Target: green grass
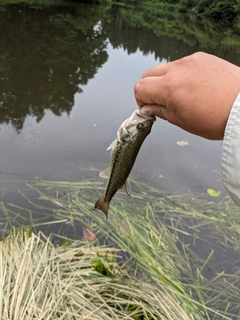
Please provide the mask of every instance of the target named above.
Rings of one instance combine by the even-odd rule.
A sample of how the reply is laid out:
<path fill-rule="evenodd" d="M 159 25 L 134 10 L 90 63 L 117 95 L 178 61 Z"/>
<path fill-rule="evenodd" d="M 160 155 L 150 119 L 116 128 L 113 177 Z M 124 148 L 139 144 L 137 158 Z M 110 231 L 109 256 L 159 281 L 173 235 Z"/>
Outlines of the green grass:
<path fill-rule="evenodd" d="M 116 263 L 115 270 L 119 270 L 114 280 L 117 284 L 117 288 L 107 294 L 107 304 L 118 312 L 122 311 L 122 318 L 118 314 L 117 319 L 238 319 L 235 315 L 240 308 L 240 283 L 239 270 L 240 260 L 239 256 L 240 250 L 240 217 L 238 209 L 234 209 L 226 199 L 218 202 L 211 202 L 188 195 L 178 195 L 168 196 L 160 190 L 149 185 L 131 180 L 132 198 L 119 192 L 110 205 L 109 220 L 105 219 L 104 214 L 100 211 L 93 210 L 93 205 L 104 190 L 103 182 L 86 180 L 75 183 L 42 181 L 27 185 L 27 189 L 20 192 L 31 208 L 31 231 L 39 228 L 42 222 L 34 219 L 35 213 L 40 210 L 47 217 L 51 217 L 44 227 L 47 233 L 46 226 L 56 223 L 74 228 L 78 225 L 87 227 L 95 235 L 96 239 L 91 245 L 91 250 L 95 251 L 95 258 L 91 260 L 91 267 L 103 277 L 110 277 L 108 265 Z M 11 226 L 15 211 L 18 217 L 27 209 L 14 205 L 11 212 L 2 204 L 2 209 L 10 222 L 4 227 Z M 63 245 L 51 250 L 72 250 L 68 240 L 64 237 Z M 96 248 L 106 248 L 110 255 L 105 251 L 104 256 L 99 260 Z M 130 303 L 123 303 L 118 294 L 115 290 L 119 290 Z M 116 250 L 121 250 L 121 257 L 116 257 L 110 253 Z M 136 285 L 138 293 L 130 297 Z M 100 292 L 105 296 L 105 288 Z M 73 241 L 71 245 L 76 245 L 77 241 Z"/>

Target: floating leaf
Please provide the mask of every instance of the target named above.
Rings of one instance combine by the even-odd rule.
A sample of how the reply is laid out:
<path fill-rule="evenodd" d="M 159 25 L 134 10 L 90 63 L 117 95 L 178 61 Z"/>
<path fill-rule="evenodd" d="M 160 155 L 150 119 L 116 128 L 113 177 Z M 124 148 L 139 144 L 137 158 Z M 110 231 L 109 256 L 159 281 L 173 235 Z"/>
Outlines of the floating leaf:
<path fill-rule="evenodd" d="M 208 194 L 213 197 L 219 197 L 221 195 L 221 191 L 212 189 L 207 189 Z"/>
<path fill-rule="evenodd" d="M 84 226 L 83 227 L 83 237 L 88 240 L 93 241 L 96 239 L 96 238 L 93 232 Z"/>
<path fill-rule="evenodd" d="M 186 141 L 180 140 L 182 141 L 177 141 L 176 144 L 180 146 L 184 147 L 189 145 L 190 144 Z"/>
<path fill-rule="evenodd" d="M 54 203 L 59 206 L 64 208 L 64 205 L 58 201 L 57 200 L 53 200 L 53 204 Z"/>

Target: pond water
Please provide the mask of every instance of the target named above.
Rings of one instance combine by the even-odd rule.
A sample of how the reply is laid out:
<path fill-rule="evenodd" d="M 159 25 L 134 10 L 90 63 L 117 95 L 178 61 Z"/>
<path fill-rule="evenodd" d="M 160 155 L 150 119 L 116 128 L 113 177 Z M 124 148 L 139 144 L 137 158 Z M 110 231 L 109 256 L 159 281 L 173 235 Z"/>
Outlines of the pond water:
<path fill-rule="evenodd" d="M 41 8 L 31 8 L 24 6 L 7 6 L 0 14 L 0 149 L 0 186 L 2 190 L 7 186 L 18 187 L 21 180 L 43 179 L 77 181 L 88 174 L 80 168 L 95 168 L 101 171 L 109 165 L 109 153 L 105 150 L 115 137 L 118 127 L 137 107 L 133 93 L 134 84 L 146 70 L 156 65 L 176 59 L 200 50 L 215 54 L 239 65 L 240 38 L 232 29 L 224 29 L 208 21 L 199 21 L 183 14 L 145 11 L 117 7 L 98 7 L 76 4 Z M 150 182 L 170 193 L 190 191 L 197 195 L 203 193 L 209 188 L 220 190 L 225 194 L 221 181 L 220 161 L 222 142 L 210 141 L 197 137 L 158 119 L 154 125 L 153 130 L 144 143 L 132 172 L 132 177 Z M 182 148 L 176 143 L 184 140 L 190 144 Z M 15 202 L 15 194 L 11 192 L 11 202 Z M 93 173 L 97 177 L 97 171 Z"/>
<path fill-rule="evenodd" d="M 108 167 L 110 154 L 105 150 L 116 137 L 116 133 L 121 123 L 137 108 L 133 92 L 134 85 L 146 70 L 159 64 L 171 61 L 200 50 L 214 54 L 240 66 L 240 35 L 234 30 L 206 20 L 200 20 L 185 14 L 162 12 L 148 8 L 142 9 L 138 7 L 131 9 L 119 6 L 105 7 L 76 4 L 40 8 L 14 5 L 0 8 L 0 184 L 0 200 L 6 207 L 10 203 L 31 209 L 30 205 L 16 190 L 25 188 L 25 181 L 39 180 L 76 181 L 93 178 L 98 179 L 98 172 Z M 222 191 L 223 198 L 226 194 L 222 185 L 220 163 L 222 142 L 207 140 L 190 134 L 158 118 L 141 149 L 131 175 L 139 181 L 145 181 L 161 189 L 168 194 L 190 192 L 197 197 L 203 194 L 207 195 L 208 188 Z M 217 250 L 215 261 L 227 260 L 225 252 L 212 243 L 206 248 L 200 241 L 194 249 L 205 261 L 213 248 Z M 47 232 L 57 232 L 59 226 L 50 225 Z M 227 262 L 220 268 L 232 271 L 233 267 Z M 76 226 L 74 231 L 81 235 L 82 226 Z M 210 231 L 203 228 L 200 234 L 204 237 Z M 188 142 L 186 146 L 179 146 L 178 141 Z M 5 215 L 0 210 L 1 223 Z M 230 250 L 229 254 L 233 259 L 235 253 Z M 92 200 L 92 206 L 96 202 L 97 198 Z M 41 217 L 42 213 L 40 209 L 37 213 Z M 67 227 L 63 233 L 68 235 Z M 97 170 L 84 170 L 93 168 Z"/>

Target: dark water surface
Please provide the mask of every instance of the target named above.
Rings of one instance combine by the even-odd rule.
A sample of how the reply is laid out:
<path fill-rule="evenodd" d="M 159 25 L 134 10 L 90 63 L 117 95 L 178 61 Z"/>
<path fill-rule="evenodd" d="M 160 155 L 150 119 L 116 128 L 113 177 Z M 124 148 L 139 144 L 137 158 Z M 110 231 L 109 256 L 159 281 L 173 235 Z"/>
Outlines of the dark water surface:
<path fill-rule="evenodd" d="M 102 170 L 108 166 L 110 154 L 105 151 L 111 141 L 115 139 L 118 127 L 133 111 L 137 106 L 134 99 L 133 90 L 134 84 L 146 70 L 158 64 L 173 60 L 200 50 L 213 53 L 239 65 L 240 39 L 233 29 L 224 29 L 207 21 L 199 21 L 188 16 L 163 12 L 155 17 L 146 9 L 141 16 L 139 9 L 133 10 L 113 6 L 112 8 L 77 5 L 67 6 L 46 7 L 42 9 L 22 6 L 8 6 L 0 14 L 0 188 L 19 186 L 15 180 L 33 180 L 37 178 L 55 180 L 78 180 L 86 176 L 86 172 L 79 169 L 92 167 Z M 221 181 L 220 162 L 222 143 L 209 141 L 192 135 L 159 119 L 158 119 L 140 152 L 132 174 L 135 178 L 153 183 L 168 192 L 185 192 L 189 190 L 195 194 L 205 193 L 208 188 L 220 190 L 225 194 Z M 180 146 L 176 143 L 183 140 L 190 144 L 184 147 Z M 14 203 L 14 192 L 10 199 Z"/>

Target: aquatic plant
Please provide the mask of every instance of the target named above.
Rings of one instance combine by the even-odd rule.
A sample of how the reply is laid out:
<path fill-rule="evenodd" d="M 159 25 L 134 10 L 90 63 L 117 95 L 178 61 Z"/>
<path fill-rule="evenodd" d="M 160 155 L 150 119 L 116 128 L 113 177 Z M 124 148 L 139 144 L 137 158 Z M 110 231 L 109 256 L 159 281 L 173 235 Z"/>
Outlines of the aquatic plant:
<path fill-rule="evenodd" d="M 121 312 L 124 319 L 235 319 L 240 306 L 239 253 L 240 216 L 238 210 L 230 206 L 229 201 L 225 199 L 213 201 L 209 201 L 210 195 L 205 199 L 197 198 L 192 195 L 167 195 L 159 189 L 147 184 L 131 180 L 132 198 L 120 193 L 114 198 L 110 208 L 109 219 L 105 219 L 102 213 L 93 209 L 94 200 L 104 191 L 103 182 L 86 180 L 78 182 L 66 182 L 38 181 L 27 185 L 27 190 L 19 191 L 28 202 L 32 218 L 38 210 L 44 213 L 50 220 L 40 227 L 45 233 L 49 232 L 47 227 L 54 227 L 61 234 L 65 226 L 74 230 L 78 238 L 82 235 L 78 231 L 86 227 L 93 236 L 91 240 L 91 248 L 94 252 L 95 257 L 91 259 L 91 269 L 100 275 L 101 281 L 96 277 L 90 281 L 100 281 L 107 282 L 111 277 L 111 284 L 115 291 L 107 294 L 107 300 L 116 312 Z M 80 246 L 80 242 L 76 240 L 70 242 L 65 235 L 61 246 L 54 247 L 51 243 L 52 250 L 72 251 L 71 246 Z M 25 209 L 14 204 L 12 211 L 4 213 L 12 217 L 15 209 L 19 217 L 20 213 L 26 213 Z M 120 303 L 118 289 L 123 294 L 127 301 L 133 299 L 134 303 Z M 31 230 L 39 229 L 42 222 L 32 219 Z M 134 291 L 135 284 L 139 291 L 134 298 L 128 295 Z M 100 260 L 96 248 L 101 248 L 105 250 Z M 111 270 L 107 265 L 114 265 L 115 272 L 113 281 Z M 52 235 L 55 242 L 60 244 L 59 237 Z M 34 201 L 33 192 L 38 199 Z M 142 300 L 136 302 L 136 297 Z M 102 287 L 102 293 L 106 290 Z"/>
<path fill-rule="evenodd" d="M 0 242 L 0 290 L 1 294 L 0 305 L 0 319 L 80 319 L 137 319 L 185 319 L 200 319 L 193 311 L 186 313 L 182 305 L 168 292 L 153 284 L 130 277 L 125 268 L 119 266 L 113 257 L 119 257 L 119 250 L 105 247 L 91 246 L 79 241 L 73 241 L 64 246 L 54 246 L 50 237 L 45 237 L 42 233 L 29 235 L 21 231 L 13 229 L 9 236 Z"/>

